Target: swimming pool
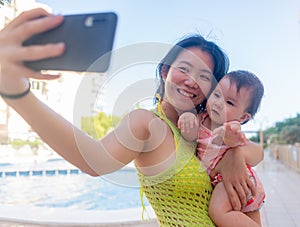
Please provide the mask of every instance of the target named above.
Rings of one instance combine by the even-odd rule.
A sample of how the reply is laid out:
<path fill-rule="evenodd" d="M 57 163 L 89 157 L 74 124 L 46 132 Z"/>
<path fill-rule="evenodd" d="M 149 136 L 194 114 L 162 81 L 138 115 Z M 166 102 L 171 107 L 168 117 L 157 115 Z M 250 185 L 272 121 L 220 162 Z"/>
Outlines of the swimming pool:
<path fill-rule="evenodd" d="M 88 175 L 82 172 L 49 150 L 41 150 L 38 155 L 32 155 L 32 151 L 28 149 L 20 151 L 16 151 L 6 146 L 0 147 L 0 223 L 12 223 L 8 226 L 83 226 L 91 225 L 100 226 L 142 226 L 146 225 L 157 226 L 156 218 L 153 209 L 148 205 L 148 201 L 144 198 L 146 207 L 145 220 L 141 217 L 143 212 L 140 199 L 140 191 L 136 171 L 133 165 L 129 165 L 114 173 L 95 178 Z"/>
<path fill-rule="evenodd" d="M 83 173 L 68 163 L 61 159 L 54 159 L 46 162 L 32 164 L 32 163 L 13 164 L 5 163 L 0 164 L 0 191 L 1 205 L 28 205 L 37 207 L 54 208 L 68 208 L 82 210 L 115 210 L 141 207 L 140 194 L 136 173 L 134 168 L 127 167 L 120 170 L 113 174 L 95 178 Z M 146 206 L 148 203 L 145 198 Z"/>

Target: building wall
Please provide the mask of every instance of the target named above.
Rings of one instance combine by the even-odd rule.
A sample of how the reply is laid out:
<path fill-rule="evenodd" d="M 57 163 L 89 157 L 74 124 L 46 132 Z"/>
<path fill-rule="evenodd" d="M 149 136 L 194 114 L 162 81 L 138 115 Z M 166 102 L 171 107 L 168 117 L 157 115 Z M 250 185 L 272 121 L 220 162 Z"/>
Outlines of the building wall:
<path fill-rule="evenodd" d="M 79 127 L 81 127 L 81 116 L 90 116 L 94 114 L 96 110 L 96 103 L 99 92 L 105 80 L 105 76 L 99 76 L 98 73 L 86 75 L 82 73 L 70 72 L 61 72 L 62 75 L 60 79 L 49 81 L 39 81 L 31 80 L 32 92 L 40 99 L 68 120 L 74 123 Z M 31 130 L 29 126 L 15 111 L 7 106 L 4 101 L 0 97 L 0 143 L 5 143 L 9 139 L 21 137 L 24 138 Z M 49 7 L 35 2 L 35 0 L 11 0 L 11 5 L 5 4 L 0 7 L 0 30 L 11 20 L 21 12 L 25 10 L 39 6 L 43 7 L 50 11 Z M 77 109 L 73 109 L 75 105 Z"/>

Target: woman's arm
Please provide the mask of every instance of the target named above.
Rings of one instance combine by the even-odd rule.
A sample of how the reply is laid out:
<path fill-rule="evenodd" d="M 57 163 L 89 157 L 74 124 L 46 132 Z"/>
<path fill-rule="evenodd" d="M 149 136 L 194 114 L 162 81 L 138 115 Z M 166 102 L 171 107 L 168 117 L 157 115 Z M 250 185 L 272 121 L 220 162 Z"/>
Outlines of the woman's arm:
<path fill-rule="evenodd" d="M 95 176 L 111 172 L 117 170 L 138 157 L 141 152 L 144 152 L 145 147 L 151 151 L 151 146 L 155 147 L 154 140 L 151 135 L 156 135 L 162 140 L 165 138 L 156 132 L 158 131 L 163 133 L 164 131 L 152 126 L 153 114 L 147 110 L 134 111 L 124 118 L 118 127 L 112 132 L 99 141 L 93 139 L 77 128 L 43 103 L 30 92 L 23 97 L 18 99 L 5 98 L 6 103 L 17 111 L 40 137 L 61 156 L 88 174 Z M 25 47 L 21 44 L 27 39 L 34 34 L 39 33 L 59 25 L 63 20 L 63 16 L 52 16 L 42 9 L 35 9 L 23 13 L 15 19 L 0 32 L 0 62 L 1 66 L 0 77 L 0 93 L 11 95 L 23 93 L 28 87 L 28 78 L 43 79 L 53 79 L 59 77 L 51 75 L 33 71 L 23 65 L 23 61 L 34 60 L 61 55 L 64 51 L 64 44 L 51 44 L 36 46 L 29 46 Z"/>
<path fill-rule="evenodd" d="M 54 150 L 65 159 L 85 172 L 93 176 L 105 174 L 116 170 L 122 167 L 134 159 L 142 149 L 138 147 L 125 147 L 124 143 L 130 143 L 120 139 L 122 137 L 119 132 L 120 130 L 109 134 L 101 140 L 97 141 L 87 135 L 44 104 L 31 93 L 19 100 L 5 100 L 9 105 L 14 108 L 41 138 L 45 142 Z M 132 137 L 128 136 L 126 141 L 133 140 L 135 134 L 140 133 L 134 128 L 133 122 L 127 124 L 125 118 L 123 125 L 128 125 L 127 128 L 122 129 L 124 134 L 132 135 Z"/>
<path fill-rule="evenodd" d="M 216 167 L 211 174 L 211 175 L 215 176 L 218 172 L 222 174 L 224 184 L 226 189 L 232 205 L 235 210 L 239 210 L 246 204 L 247 200 L 247 195 L 250 189 L 252 194 L 255 195 L 255 188 L 249 177 L 248 172 L 246 167 L 246 163 L 251 164 L 256 164 L 263 159 L 263 154 L 262 149 L 259 145 L 252 142 L 250 142 L 244 146 L 239 146 L 235 148 L 228 150 L 222 160 L 218 163 Z"/>
<path fill-rule="evenodd" d="M 248 174 L 245 163 L 245 157 L 243 153 L 232 149 L 226 152 L 224 156 L 217 165 L 216 167 L 211 173 L 212 177 L 218 173 L 221 173 L 225 187 L 234 210 L 240 210 L 246 203 L 246 196 L 248 193 L 248 186 L 253 189 L 253 184 L 250 180 Z"/>
<path fill-rule="evenodd" d="M 255 166 L 260 162 L 263 160 L 264 156 L 264 151 L 262 147 L 258 144 L 251 141 L 249 141 L 246 149 L 241 149 L 241 152 L 244 152 L 246 163 L 251 166 Z"/>

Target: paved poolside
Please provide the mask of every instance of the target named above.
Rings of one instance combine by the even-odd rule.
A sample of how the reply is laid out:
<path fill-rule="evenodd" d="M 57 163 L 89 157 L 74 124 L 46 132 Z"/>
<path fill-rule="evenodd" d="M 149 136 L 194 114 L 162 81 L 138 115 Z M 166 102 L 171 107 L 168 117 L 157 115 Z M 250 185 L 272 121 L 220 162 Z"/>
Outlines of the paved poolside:
<path fill-rule="evenodd" d="M 300 227 L 300 174 L 283 165 L 281 162 L 272 159 L 267 151 L 266 153 L 264 161 L 257 166 L 256 170 L 263 182 L 267 195 L 266 202 L 261 210 L 263 227 Z M 142 227 L 151 226 L 157 226 L 155 219 L 142 224 L 140 221 L 131 221 L 119 223 L 87 224 L 81 223 L 76 226 L 128 226 Z M 28 227 L 49 226 L 44 223 L 29 223 L 27 222 L 19 223 L 13 220 L 0 222 L 0 227 Z M 58 223 L 50 225 L 51 226 L 59 226 L 59 224 Z M 64 226 L 74 226 L 74 224 L 69 225 L 67 224 Z"/>
<path fill-rule="evenodd" d="M 267 194 L 266 201 L 261 211 L 263 224 L 263 227 L 300 227 L 300 174 L 293 170 L 285 166 L 279 161 L 275 160 L 266 151 L 264 161 L 257 166 L 256 170 L 264 185 Z"/>

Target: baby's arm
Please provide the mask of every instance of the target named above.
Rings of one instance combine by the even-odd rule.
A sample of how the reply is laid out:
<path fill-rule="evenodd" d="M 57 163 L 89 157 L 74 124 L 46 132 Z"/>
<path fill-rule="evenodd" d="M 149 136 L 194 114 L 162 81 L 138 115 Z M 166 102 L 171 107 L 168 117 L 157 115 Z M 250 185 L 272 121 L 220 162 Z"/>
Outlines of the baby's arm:
<path fill-rule="evenodd" d="M 245 135 L 241 130 L 241 126 L 239 122 L 235 121 L 230 121 L 232 122 L 227 122 L 225 123 L 221 126 L 217 128 L 213 131 L 213 135 L 217 135 L 223 138 L 223 143 L 227 146 L 232 148 L 235 147 L 243 145 L 245 145 L 248 141 Z"/>
<path fill-rule="evenodd" d="M 255 166 L 256 165 L 261 161 L 262 161 L 264 154 L 263 149 L 259 144 L 249 141 L 241 130 L 241 128 L 240 123 L 236 121 L 234 121 L 230 122 L 224 123 L 224 125 L 214 130 L 214 133 L 220 135 L 218 136 L 224 137 L 223 140 L 225 145 L 229 147 L 234 148 L 240 146 L 248 145 L 247 148 L 247 152 L 245 153 L 246 163 L 251 166 Z"/>
<path fill-rule="evenodd" d="M 185 112 L 179 117 L 178 122 L 178 128 L 179 128 L 184 139 L 185 139 L 188 141 L 194 141 L 196 140 L 198 136 L 198 132 L 199 124 L 197 116 L 194 114 L 189 112 Z"/>

